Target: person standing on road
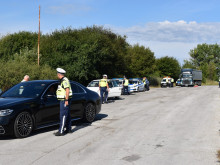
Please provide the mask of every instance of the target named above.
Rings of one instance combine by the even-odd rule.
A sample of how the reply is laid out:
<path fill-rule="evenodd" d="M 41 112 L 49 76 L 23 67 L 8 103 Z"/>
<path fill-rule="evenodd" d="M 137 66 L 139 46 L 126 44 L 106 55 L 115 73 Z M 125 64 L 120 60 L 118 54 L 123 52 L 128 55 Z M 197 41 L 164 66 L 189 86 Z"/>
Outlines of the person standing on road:
<path fill-rule="evenodd" d="M 167 87 L 169 87 L 169 83 L 168 76 L 166 79 L 166 83 Z"/>
<path fill-rule="evenodd" d="M 173 87 L 174 81 L 173 77 L 172 79 L 171 77 L 171 87 Z"/>
<path fill-rule="evenodd" d="M 148 90 L 147 89 L 146 82 L 146 77 L 143 77 L 142 81 L 144 84 L 144 91 Z"/>
<path fill-rule="evenodd" d="M 149 91 L 150 90 L 149 86 L 149 82 L 147 78 L 145 76 L 142 81 L 144 83 L 145 89 L 145 90 Z"/>
<path fill-rule="evenodd" d="M 129 82 L 127 78 L 125 76 L 124 78 L 123 85 L 123 89 L 124 95 L 128 95 L 129 93 L 128 88 Z"/>
<path fill-rule="evenodd" d="M 29 81 L 30 77 L 27 75 L 26 74 L 21 82 L 25 82 Z"/>
<path fill-rule="evenodd" d="M 60 80 L 60 85 L 59 83 L 56 93 L 57 95 L 57 99 L 60 100 L 60 124 L 59 131 L 54 134 L 56 136 L 62 136 L 66 133 L 72 133 L 71 128 L 71 123 L 70 108 L 71 104 L 70 100 L 72 96 L 72 91 L 71 86 L 69 80 L 63 75 L 67 72 L 65 70 L 61 68 L 57 68 L 57 75 Z M 64 133 L 64 128 L 66 128 L 66 130 Z"/>
<path fill-rule="evenodd" d="M 219 78 L 219 89 L 220 87 L 220 76 Z"/>
<path fill-rule="evenodd" d="M 103 79 L 100 80 L 99 85 L 100 94 L 101 98 L 101 102 L 102 104 L 107 103 L 108 103 L 107 100 L 108 96 L 109 88 L 107 80 L 107 76 L 105 73 L 103 76 Z M 103 99 L 104 97 L 104 101 Z"/>

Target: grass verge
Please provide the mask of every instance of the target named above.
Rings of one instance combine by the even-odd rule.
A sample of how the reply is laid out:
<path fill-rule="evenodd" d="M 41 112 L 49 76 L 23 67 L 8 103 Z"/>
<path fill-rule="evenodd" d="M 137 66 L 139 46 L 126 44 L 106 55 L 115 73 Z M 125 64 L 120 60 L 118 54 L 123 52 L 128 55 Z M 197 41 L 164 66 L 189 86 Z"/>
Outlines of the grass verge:
<path fill-rule="evenodd" d="M 220 162 L 220 150 L 218 150 L 217 154 L 218 162 Z"/>
<path fill-rule="evenodd" d="M 201 84 L 204 85 L 218 85 L 219 83 L 219 82 L 211 80 L 206 80 L 206 83 Z"/>

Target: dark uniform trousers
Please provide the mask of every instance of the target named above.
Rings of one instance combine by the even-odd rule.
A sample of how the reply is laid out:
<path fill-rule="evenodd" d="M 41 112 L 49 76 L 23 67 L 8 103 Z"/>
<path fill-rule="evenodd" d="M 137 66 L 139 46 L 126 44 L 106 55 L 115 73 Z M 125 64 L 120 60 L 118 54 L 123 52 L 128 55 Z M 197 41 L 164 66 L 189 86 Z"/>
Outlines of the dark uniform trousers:
<path fill-rule="evenodd" d="M 101 103 L 106 102 L 107 102 L 108 94 L 107 87 L 100 87 Z M 104 101 L 103 99 L 103 95 L 105 94 Z"/>
<path fill-rule="evenodd" d="M 124 94 L 128 95 L 129 94 L 128 90 L 128 86 L 124 86 Z"/>
<path fill-rule="evenodd" d="M 64 132 L 64 128 L 66 128 L 67 131 L 70 131 L 71 129 L 71 122 L 70 107 L 71 101 L 68 101 L 69 105 L 68 103 L 68 106 L 65 106 L 65 102 L 66 101 L 62 100 L 60 102 L 60 125 L 59 132 L 62 133 Z"/>

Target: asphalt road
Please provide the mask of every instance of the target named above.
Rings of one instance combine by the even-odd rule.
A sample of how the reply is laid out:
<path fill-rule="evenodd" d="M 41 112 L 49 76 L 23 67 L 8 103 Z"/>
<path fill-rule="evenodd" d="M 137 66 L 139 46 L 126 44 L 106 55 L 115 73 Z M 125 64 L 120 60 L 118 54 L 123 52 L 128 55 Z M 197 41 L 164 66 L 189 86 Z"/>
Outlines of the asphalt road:
<path fill-rule="evenodd" d="M 0 138 L 0 165 L 7 165 L 15 164 L 22 165 L 30 164 L 43 165 L 57 165 L 62 164 L 79 165 L 127 165 L 125 164 L 144 165 L 207 165 L 218 164 L 216 156 L 216 152 L 220 149 L 220 136 L 219 132 L 220 126 L 220 89 L 216 86 L 201 86 L 203 87 L 176 88 L 152 89 L 148 92 L 137 93 L 129 96 L 122 96 L 122 100 L 116 100 L 110 104 L 103 105 L 101 113 L 97 117 L 96 121 L 91 124 L 84 124 L 80 122 L 73 123 L 74 133 L 61 137 L 56 137 L 52 134 L 57 131 L 57 127 L 37 131 L 30 137 L 23 139 L 11 139 L 7 137 Z"/>

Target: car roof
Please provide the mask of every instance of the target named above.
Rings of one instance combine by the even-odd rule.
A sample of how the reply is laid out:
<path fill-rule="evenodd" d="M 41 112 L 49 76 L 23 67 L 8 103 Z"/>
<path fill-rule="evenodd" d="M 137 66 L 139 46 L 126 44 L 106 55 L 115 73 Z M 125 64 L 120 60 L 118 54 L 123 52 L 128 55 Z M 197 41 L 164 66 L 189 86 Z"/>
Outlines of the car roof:
<path fill-rule="evenodd" d="M 30 80 L 32 81 L 22 82 L 20 83 L 44 83 L 48 84 L 56 82 L 59 82 L 59 80 Z M 70 80 L 70 82 L 78 83 L 78 82 Z"/>
<path fill-rule="evenodd" d="M 47 83 L 58 82 L 58 80 L 31 80 L 33 81 L 20 82 L 23 83 L 38 83 L 36 82 L 41 83 Z"/>
<path fill-rule="evenodd" d="M 136 81 L 141 79 L 135 78 L 131 78 L 128 80 L 133 80 Z"/>

